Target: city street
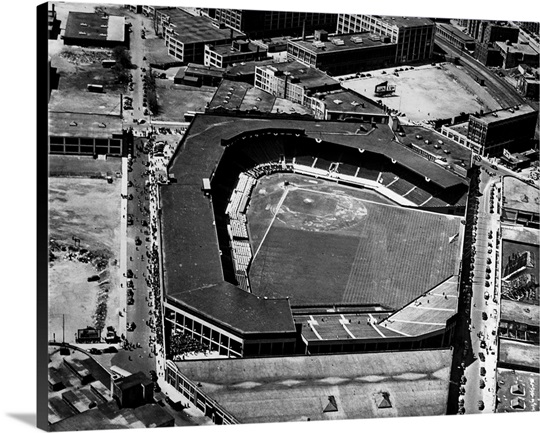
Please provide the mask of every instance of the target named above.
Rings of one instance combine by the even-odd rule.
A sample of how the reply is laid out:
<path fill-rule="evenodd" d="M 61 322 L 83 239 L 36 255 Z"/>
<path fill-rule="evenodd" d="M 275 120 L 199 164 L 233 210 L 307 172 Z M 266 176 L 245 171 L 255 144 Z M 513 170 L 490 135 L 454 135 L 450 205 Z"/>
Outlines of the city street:
<path fill-rule="evenodd" d="M 481 170 L 480 179 L 480 189 L 481 193 L 476 214 L 477 218 L 474 233 L 476 239 L 473 245 L 472 288 L 470 327 L 471 349 L 476 359 L 473 363 L 466 367 L 464 374 L 466 379 L 464 399 L 465 413 L 495 412 L 496 398 L 497 333 L 500 310 L 500 290 L 493 284 L 499 277 L 500 256 L 498 250 L 500 246 L 497 241 L 498 231 L 500 224 L 497 202 L 500 196 L 498 190 L 501 179 L 497 176 L 489 176 L 485 170 Z M 489 212 L 493 206 L 493 213 Z"/>

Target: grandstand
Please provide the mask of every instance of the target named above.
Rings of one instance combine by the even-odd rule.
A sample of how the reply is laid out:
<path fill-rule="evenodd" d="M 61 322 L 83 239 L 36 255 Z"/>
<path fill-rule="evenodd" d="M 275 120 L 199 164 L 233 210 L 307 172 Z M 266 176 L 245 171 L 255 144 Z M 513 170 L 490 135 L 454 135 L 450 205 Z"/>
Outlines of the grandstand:
<path fill-rule="evenodd" d="M 367 202 L 361 205 L 369 210 L 374 227 L 357 235 L 336 235 L 332 233 L 309 233 L 280 226 L 279 222 L 268 227 L 268 234 L 258 255 L 250 231 L 250 213 L 255 191 L 273 173 L 283 173 L 368 189 L 388 197 L 395 203 L 414 208 L 421 206 L 440 207 L 443 213 L 454 212 L 454 206 L 467 192 L 466 180 L 396 143 L 389 126 L 373 128 L 368 124 L 361 128 L 356 124 L 302 120 L 247 118 L 207 115 L 197 115 L 184 136 L 168 169 L 177 182 L 160 187 L 163 276 L 162 282 L 167 299 L 165 307 L 167 317 L 183 317 L 183 329 L 204 340 L 204 326 L 228 337 L 220 339 L 224 352 L 236 356 L 295 353 L 304 349 L 295 345 L 297 330 L 291 325 L 295 308 L 307 305 L 311 307 L 343 305 L 381 305 L 385 311 L 395 311 L 454 272 L 455 247 L 437 248 L 444 243 L 444 238 L 459 225 L 458 218 Z M 358 199 L 348 197 L 343 204 L 333 203 L 352 218 L 341 230 L 351 232 L 362 215 Z M 279 333 L 271 325 L 271 317 L 254 324 L 249 318 L 268 315 L 262 311 L 272 300 L 273 316 L 280 319 Z M 379 243 L 386 226 L 391 227 L 389 249 L 374 253 L 370 247 Z M 199 189 L 202 178 L 210 178 L 211 202 Z M 311 266 L 312 273 L 301 273 L 306 278 L 298 283 L 296 277 L 302 266 Z M 421 240 L 424 249 L 409 243 L 411 239 Z M 292 192 L 283 202 L 287 204 L 297 198 Z M 266 271 L 262 272 L 259 257 L 266 260 Z M 310 254 L 314 251 L 329 251 L 326 255 Z M 298 260 L 290 260 L 298 251 L 302 252 Z M 166 320 L 167 327 L 178 319 Z M 417 250 L 423 257 L 411 256 Z M 367 262 L 361 257 L 372 257 Z"/>

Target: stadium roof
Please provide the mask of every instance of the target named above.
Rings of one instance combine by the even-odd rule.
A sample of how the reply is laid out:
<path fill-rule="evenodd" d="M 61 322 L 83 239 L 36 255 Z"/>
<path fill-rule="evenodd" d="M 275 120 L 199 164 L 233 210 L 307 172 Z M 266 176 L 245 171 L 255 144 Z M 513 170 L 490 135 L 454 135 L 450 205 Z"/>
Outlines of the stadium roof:
<path fill-rule="evenodd" d="M 221 406 L 242 423 L 277 422 L 308 420 L 354 419 L 380 417 L 387 408 L 381 409 L 377 407 L 383 394 L 391 401 L 393 416 L 437 415 L 446 413 L 451 359 L 451 350 L 437 350 L 354 354 L 326 355 L 307 357 L 248 358 L 229 360 L 209 360 L 185 362 L 178 366 L 183 373 L 194 382 L 199 383 L 201 392 L 218 401 Z M 327 410 L 330 396 L 334 397 L 336 411 Z"/>
<path fill-rule="evenodd" d="M 122 118 L 115 116 L 101 115 L 81 113 L 49 112 L 49 136 L 58 136 L 69 137 L 74 136 L 78 137 L 99 138 L 109 138 L 114 134 L 122 134 Z"/>
<path fill-rule="evenodd" d="M 243 33 L 227 28 L 219 28 L 213 25 L 208 18 L 200 16 L 194 16 L 183 10 L 170 7 L 172 8 L 157 8 L 156 13 L 170 16 L 170 24 L 176 35 L 175 38 L 179 40 L 185 44 L 222 41 L 229 41 L 243 35 Z"/>
<path fill-rule="evenodd" d="M 102 16 L 96 13 L 74 12 L 69 12 L 65 31 L 64 38 L 76 39 L 110 41 L 124 42 L 125 38 L 125 18 L 122 16 L 110 16 L 106 15 Z"/>
<path fill-rule="evenodd" d="M 295 332 L 295 326 L 287 299 L 265 299 L 250 294 L 228 283 L 224 282 L 214 286 L 197 289 L 182 294 L 180 303 L 184 303 L 188 308 L 204 314 L 206 318 L 214 320 L 244 334 L 265 332 L 278 333 L 286 333 Z M 217 298 L 220 302 L 208 302 L 213 298 Z"/>
<path fill-rule="evenodd" d="M 304 132 L 309 137 L 347 146 L 366 149 L 396 159 L 406 166 L 413 166 L 424 175 L 444 186 L 460 185 L 463 180 L 392 141 L 393 135 L 389 127 L 385 126 L 357 135 L 359 124 L 352 123 L 274 118 L 243 118 L 205 114 L 196 116 L 185 135 L 169 165 L 169 174 L 175 178 L 175 182 L 161 187 L 162 207 L 161 219 L 163 232 L 162 249 L 164 268 L 164 289 L 168 296 L 218 320 L 244 332 L 255 332 L 254 324 L 236 317 L 230 317 L 220 306 L 237 302 L 244 293 L 237 294 L 237 298 L 231 298 L 233 290 L 242 290 L 222 285 L 224 278 L 212 202 L 201 191 L 202 179 L 211 177 L 225 150 L 224 144 L 241 134 L 268 128 L 283 129 L 294 129 Z M 250 294 L 249 308 L 259 309 L 259 314 L 264 315 L 265 304 L 275 316 L 286 316 L 285 309 L 290 312 L 287 301 L 277 302 L 274 307 L 270 301 L 261 300 Z M 267 323 L 259 320 L 260 325 Z"/>

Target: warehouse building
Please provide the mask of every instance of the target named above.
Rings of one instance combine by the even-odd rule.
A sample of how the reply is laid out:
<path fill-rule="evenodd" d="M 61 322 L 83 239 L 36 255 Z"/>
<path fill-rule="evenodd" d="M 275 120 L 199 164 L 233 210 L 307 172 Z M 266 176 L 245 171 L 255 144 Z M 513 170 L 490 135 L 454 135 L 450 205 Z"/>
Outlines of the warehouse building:
<path fill-rule="evenodd" d="M 383 37 L 367 32 L 344 35 L 329 36 L 326 31 L 316 31 L 313 37 L 289 40 L 287 46 L 287 60 L 295 60 L 333 75 L 341 75 L 380 68 L 394 64 L 396 53 L 396 44 L 391 42 L 389 37 Z"/>
<path fill-rule="evenodd" d="M 256 66 L 255 73 L 255 87 L 260 89 L 277 97 L 283 98 L 306 106 L 306 98 L 310 96 L 315 92 L 335 90 L 340 88 L 340 83 L 332 78 L 314 68 L 306 66 L 298 62 L 294 61 L 285 63 L 276 63 L 269 65 Z"/>
<path fill-rule="evenodd" d="M 328 31 L 335 31 L 337 20 L 337 14 L 325 13 L 303 12 L 275 11 L 245 10 L 235 9 L 203 9 L 204 13 L 222 23 L 238 31 L 247 34 L 251 39 L 263 37 L 291 35 L 289 36 L 299 36 L 303 34 L 310 34 L 316 29 L 324 29 Z"/>
<path fill-rule="evenodd" d="M 204 65 L 222 68 L 239 63 L 266 59 L 267 55 L 267 51 L 259 46 L 252 43 L 246 40 L 238 39 L 227 45 L 220 45 L 206 44 L 204 52 Z"/>
<path fill-rule="evenodd" d="M 431 58 L 433 52 L 435 32 L 435 23 L 431 20 L 427 18 L 403 17 L 349 14 L 340 14 L 338 18 L 337 33 L 341 34 L 363 32 L 370 32 L 383 37 L 389 37 L 391 42 L 397 45 L 394 60 L 396 64 L 421 61 Z"/>
<path fill-rule="evenodd" d="M 104 47 L 110 48 L 120 45 L 128 45 L 125 18 L 121 16 L 103 15 L 101 16 L 95 13 L 69 12 L 64 35 L 64 45 L 70 45 Z"/>
<path fill-rule="evenodd" d="M 193 63 L 204 64 L 205 45 L 229 45 L 236 39 L 242 35 L 241 33 L 224 26 L 216 25 L 206 17 L 194 16 L 180 9 L 171 7 L 167 8 L 160 8 L 155 10 L 155 17 L 156 33 L 163 36 L 170 55 L 185 63 Z"/>
<path fill-rule="evenodd" d="M 504 149 L 512 151 L 513 143 L 519 140 L 526 140 L 534 137 L 536 124 L 538 119 L 538 111 L 527 105 L 524 105 L 511 108 L 500 110 L 479 115 L 471 115 L 469 119 L 467 133 L 467 138 L 481 146 L 481 155 L 497 156 L 502 155 Z"/>

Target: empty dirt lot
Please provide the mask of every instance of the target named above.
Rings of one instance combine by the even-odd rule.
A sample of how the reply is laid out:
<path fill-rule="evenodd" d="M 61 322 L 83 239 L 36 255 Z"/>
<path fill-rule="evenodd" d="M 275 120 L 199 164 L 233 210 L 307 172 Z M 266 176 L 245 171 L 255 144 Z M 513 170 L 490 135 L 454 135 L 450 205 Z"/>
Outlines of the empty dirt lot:
<path fill-rule="evenodd" d="M 103 179 L 65 178 L 49 178 L 49 231 L 50 241 L 49 296 L 49 339 L 62 340 L 62 323 L 63 317 L 65 322 L 65 341 L 74 342 L 77 329 L 100 324 L 118 327 L 119 287 L 118 269 L 120 238 L 120 180 L 116 178 L 113 184 L 109 184 Z M 100 281 L 88 282 L 87 277 L 100 274 Z"/>
<path fill-rule="evenodd" d="M 354 90 L 367 97 L 376 100 L 381 100 L 386 106 L 404 113 L 409 120 L 413 121 L 430 120 L 453 117 L 463 112 L 469 113 L 481 110 L 485 111 L 500 108 L 499 104 L 492 98 L 486 90 L 465 73 L 463 69 L 452 64 L 442 64 L 440 68 L 429 65 L 398 72 L 399 76 L 392 74 L 395 68 L 383 70 L 370 72 L 371 77 L 343 81 L 344 87 Z M 385 81 L 397 86 L 394 96 L 378 97 L 374 95 L 375 86 Z"/>

